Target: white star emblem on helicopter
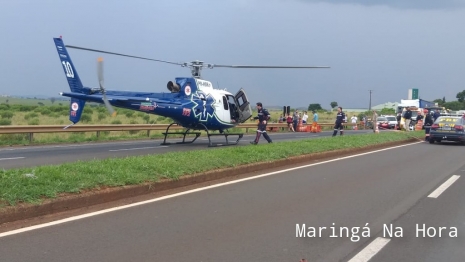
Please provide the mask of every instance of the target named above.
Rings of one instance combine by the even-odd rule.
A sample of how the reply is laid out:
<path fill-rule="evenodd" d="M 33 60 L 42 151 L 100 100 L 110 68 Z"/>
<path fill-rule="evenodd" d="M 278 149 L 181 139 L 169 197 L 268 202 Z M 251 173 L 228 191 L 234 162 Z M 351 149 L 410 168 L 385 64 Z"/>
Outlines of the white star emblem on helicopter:
<path fill-rule="evenodd" d="M 210 94 L 205 94 L 201 92 L 196 92 L 196 93 L 192 95 L 191 100 L 195 105 L 191 108 L 193 112 L 195 117 L 200 119 L 200 121 L 207 121 L 208 119 L 213 117 L 215 109 L 214 105 L 215 101 L 211 96 Z M 196 100 L 201 100 L 201 103 L 196 103 L 198 102 L 194 101 L 194 96 Z"/>

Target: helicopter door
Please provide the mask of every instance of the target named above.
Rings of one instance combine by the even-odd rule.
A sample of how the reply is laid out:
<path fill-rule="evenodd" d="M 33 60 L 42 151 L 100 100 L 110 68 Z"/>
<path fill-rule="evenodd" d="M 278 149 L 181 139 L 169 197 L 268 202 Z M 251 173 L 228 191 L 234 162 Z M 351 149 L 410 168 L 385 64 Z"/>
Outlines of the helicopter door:
<path fill-rule="evenodd" d="M 249 119 L 252 115 L 252 109 L 250 104 L 243 89 L 241 88 L 235 96 L 237 103 L 239 115 L 239 123 L 242 123 Z"/>

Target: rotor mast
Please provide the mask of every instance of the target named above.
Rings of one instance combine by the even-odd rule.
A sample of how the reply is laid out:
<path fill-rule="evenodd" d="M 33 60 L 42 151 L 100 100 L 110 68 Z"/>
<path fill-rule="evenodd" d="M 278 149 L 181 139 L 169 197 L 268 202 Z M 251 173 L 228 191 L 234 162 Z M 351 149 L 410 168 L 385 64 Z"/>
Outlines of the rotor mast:
<path fill-rule="evenodd" d="M 184 63 L 183 62 L 182 67 L 188 67 L 191 69 L 191 73 L 193 77 L 197 79 L 201 79 L 201 71 L 204 66 L 203 61 L 195 60 L 196 61 L 192 61 L 189 65 L 188 63 Z"/>

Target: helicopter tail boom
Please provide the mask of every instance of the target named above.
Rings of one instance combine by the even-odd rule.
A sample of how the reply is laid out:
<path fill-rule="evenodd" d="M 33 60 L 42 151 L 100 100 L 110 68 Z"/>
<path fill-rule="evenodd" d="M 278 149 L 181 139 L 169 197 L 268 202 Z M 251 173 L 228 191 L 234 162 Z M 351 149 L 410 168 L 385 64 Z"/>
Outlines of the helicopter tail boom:
<path fill-rule="evenodd" d="M 84 88 L 82 83 L 73 64 L 65 46 L 61 38 L 54 38 L 55 45 L 66 77 L 71 91 L 72 93 L 87 94 L 89 93 L 89 89 Z M 71 96 L 70 109 L 69 120 L 75 124 L 79 121 L 86 102 L 86 100 L 79 99 Z"/>
<path fill-rule="evenodd" d="M 60 38 L 54 38 L 55 45 L 66 77 L 71 91 L 74 92 L 80 93 L 84 93 L 84 90 L 83 85 L 72 62 L 70 57 L 64 44 L 62 39 Z"/>

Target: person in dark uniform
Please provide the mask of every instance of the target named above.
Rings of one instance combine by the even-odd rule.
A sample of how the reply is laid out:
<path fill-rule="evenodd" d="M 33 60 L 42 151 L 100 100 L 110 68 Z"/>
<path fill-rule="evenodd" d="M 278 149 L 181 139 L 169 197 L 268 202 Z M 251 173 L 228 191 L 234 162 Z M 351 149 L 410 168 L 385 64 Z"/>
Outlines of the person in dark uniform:
<path fill-rule="evenodd" d="M 264 138 L 269 142 L 267 143 L 272 143 L 271 139 L 268 135 L 266 131 L 267 122 L 270 118 L 270 115 L 268 111 L 262 107 L 262 104 L 263 103 L 259 102 L 256 104 L 258 112 L 258 116 L 257 116 L 252 119 L 258 119 L 259 121 L 256 137 L 254 141 L 249 143 L 256 145 L 258 143 L 261 135 L 263 134 Z"/>
<path fill-rule="evenodd" d="M 433 124 L 433 118 L 431 114 L 429 113 L 427 109 L 424 110 L 425 116 L 424 126 L 425 132 L 425 141 L 429 141 L 430 131 L 430 129 Z"/>
<path fill-rule="evenodd" d="M 340 134 L 342 137 L 343 133 L 343 125 L 345 118 L 346 117 L 344 112 L 342 111 L 342 107 L 338 107 L 338 111 L 335 123 L 333 135 L 332 135 L 333 137 L 337 135 L 338 128 L 340 130 Z"/>
<path fill-rule="evenodd" d="M 397 130 L 400 130 L 400 126 L 401 118 L 402 118 L 401 113 L 398 113 L 396 118 L 397 122 Z"/>

